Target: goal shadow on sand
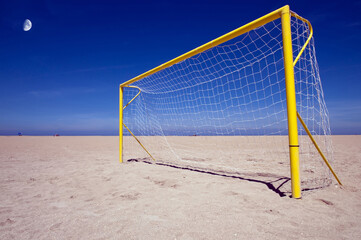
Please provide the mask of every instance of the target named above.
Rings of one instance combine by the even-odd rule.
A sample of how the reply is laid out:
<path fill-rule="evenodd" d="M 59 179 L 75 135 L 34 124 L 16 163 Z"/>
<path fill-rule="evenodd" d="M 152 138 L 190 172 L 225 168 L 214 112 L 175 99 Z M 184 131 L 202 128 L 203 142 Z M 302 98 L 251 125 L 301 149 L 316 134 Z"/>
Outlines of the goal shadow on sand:
<path fill-rule="evenodd" d="M 283 187 L 288 183 L 289 185 L 291 178 L 283 176 L 278 176 L 273 174 L 261 173 L 250 174 L 240 173 L 230 173 L 223 171 L 218 171 L 207 169 L 203 169 L 195 167 L 186 166 L 182 166 L 168 163 L 154 162 L 142 159 L 130 159 L 125 162 L 139 162 L 154 165 L 164 166 L 178 169 L 190 171 L 200 173 L 223 177 L 237 179 L 250 182 L 262 184 L 266 185 L 268 189 L 276 193 L 281 197 L 290 196 L 291 192 L 283 189 Z M 272 179 L 270 180 L 263 180 L 265 178 Z M 304 191 L 310 190 L 312 189 L 304 189 Z"/>

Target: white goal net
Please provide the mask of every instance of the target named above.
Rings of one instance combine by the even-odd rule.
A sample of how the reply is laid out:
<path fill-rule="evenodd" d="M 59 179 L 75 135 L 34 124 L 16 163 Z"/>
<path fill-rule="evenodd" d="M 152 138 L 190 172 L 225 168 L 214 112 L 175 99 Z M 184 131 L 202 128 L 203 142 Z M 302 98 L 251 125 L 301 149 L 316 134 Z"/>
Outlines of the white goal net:
<path fill-rule="evenodd" d="M 278 192 L 290 193 L 287 111 L 281 20 L 277 19 L 267 24 L 144 78 L 131 85 L 141 88 L 141 94 L 123 110 L 123 121 L 155 159 L 157 163 L 178 167 L 254 180 L 272 184 Z M 324 99 L 315 52 L 313 37 L 294 68 L 296 92 L 297 109 L 329 161 L 333 159 L 328 113 Z M 329 185 L 331 181 L 329 172 L 304 130 L 299 122 L 300 163 L 301 186 L 303 190 L 319 188 Z M 124 127 L 123 157 L 125 161 L 132 160 L 151 162 L 151 158 Z M 297 56 L 310 34 L 308 24 L 292 16 L 291 21 L 293 56 Z M 124 105 L 138 93 L 137 89 L 124 87 Z"/>

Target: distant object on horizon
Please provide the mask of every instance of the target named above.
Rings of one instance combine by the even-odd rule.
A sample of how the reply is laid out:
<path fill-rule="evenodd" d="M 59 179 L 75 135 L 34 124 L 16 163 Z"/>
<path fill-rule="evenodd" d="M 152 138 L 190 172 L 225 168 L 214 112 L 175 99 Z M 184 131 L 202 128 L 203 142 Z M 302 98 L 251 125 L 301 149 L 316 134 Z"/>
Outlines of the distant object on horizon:
<path fill-rule="evenodd" d="M 28 19 L 26 19 L 23 24 L 23 30 L 25 31 L 29 31 L 32 27 L 32 22 Z"/>
<path fill-rule="evenodd" d="M 18 136 L 22 136 L 22 132 L 21 134 L 19 131 Z"/>
<path fill-rule="evenodd" d="M 61 135 L 57 134 L 54 134 L 54 137 L 59 137 Z"/>

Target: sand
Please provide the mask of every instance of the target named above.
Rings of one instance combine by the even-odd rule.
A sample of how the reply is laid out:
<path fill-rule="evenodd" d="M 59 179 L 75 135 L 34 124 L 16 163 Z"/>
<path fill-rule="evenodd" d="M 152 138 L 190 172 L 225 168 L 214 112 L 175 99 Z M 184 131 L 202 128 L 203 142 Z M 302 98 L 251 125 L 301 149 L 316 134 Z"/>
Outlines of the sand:
<path fill-rule="evenodd" d="M 118 159 L 118 144 L 117 137 L 8 137 L 2 136 L 0 140 L 0 239 L 291 239 L 361 239 L 361 136 L 333 136 L 335 159 L 333 166 L 345 186 L 340 187 L 335 181 L 328 187 L 306 192 L 301 200 L 292 199 L 286 194 L 282 197 L 270 185 L 255 176 L 236 176 L 198 171 L 136 161 L 119 164 Z"/>

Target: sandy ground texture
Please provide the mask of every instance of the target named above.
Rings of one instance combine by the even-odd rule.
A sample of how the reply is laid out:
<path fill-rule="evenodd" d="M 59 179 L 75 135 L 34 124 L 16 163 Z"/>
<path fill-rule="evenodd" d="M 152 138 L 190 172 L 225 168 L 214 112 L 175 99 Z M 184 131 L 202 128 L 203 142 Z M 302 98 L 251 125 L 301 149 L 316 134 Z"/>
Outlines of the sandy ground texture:
<path fill-rule="evenodd" d="M 334 168 L 345 186 L 340 187 L 334 182 L 328 187 L 307 192 L 301 200 L 290 199 L 288 195 L 277 192 L 270 183 L 261 179 L 257 176 L 238 176 L 158 164 L 148 164 L 143 161 L 133 161 L 120 164 L 118 160 L 118 137 L 4 137 L 0 138 L 0 239 L 292 239 L 361 239 L 361 136 L 333 136 L 335 156 Z"/>

